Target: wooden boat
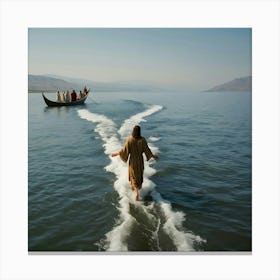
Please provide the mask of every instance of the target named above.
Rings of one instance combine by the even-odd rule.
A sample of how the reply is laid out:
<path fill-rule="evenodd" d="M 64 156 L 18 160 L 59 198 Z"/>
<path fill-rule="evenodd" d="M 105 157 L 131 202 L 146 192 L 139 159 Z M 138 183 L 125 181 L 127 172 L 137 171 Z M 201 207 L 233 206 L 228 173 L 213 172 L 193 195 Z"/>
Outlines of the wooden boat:
<path fill-rule="evenodd" d="M 84 103 L 87 98 L 89 94 L 89 90 L 88 90 L 86 95 L 82 98 L 72 102 L 57 102 L 49 100 L 44 94 L 43 92 L 42 95 L 46 104 L 51 107 L 69 106 L 81 105 L 84 104 Z"/>

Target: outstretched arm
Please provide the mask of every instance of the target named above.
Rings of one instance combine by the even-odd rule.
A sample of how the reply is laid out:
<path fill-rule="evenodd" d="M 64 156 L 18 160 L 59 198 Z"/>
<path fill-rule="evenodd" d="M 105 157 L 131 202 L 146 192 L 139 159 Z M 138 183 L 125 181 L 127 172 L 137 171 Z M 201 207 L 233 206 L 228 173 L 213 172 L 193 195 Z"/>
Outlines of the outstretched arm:
<path fill-rule="evenodd" d="M 118 152 L 113 153 L 111 155 L 112 157 L 119 156 L 120 153 Z"/>
<path fill-rule="evenodd" d="M 156 161 L 157 160 L 160 158 L 156 155 L 152 155 L 152 159 L 153 157 Z"/>
<path fill-rule="evenodd" d="M 148 162 L 151 158 L 152 158 L 156 160 L 160 159 L 158 157 L 158 156 L 153 154 L 149 147 L 145 138 L 143 138 L 143 151 L 145 154 Z"/>
<path fill-rule="evenodd" d="M 129 146 L 129 139 L 127 138 L 126 142 L 123 148 L 117 152 L 112 153 L 111 155 L 112 157 L 119 156 L 120 156 L 121 160 L 125 162 L 127 162 L 129 155 L 130 151 Z"/>

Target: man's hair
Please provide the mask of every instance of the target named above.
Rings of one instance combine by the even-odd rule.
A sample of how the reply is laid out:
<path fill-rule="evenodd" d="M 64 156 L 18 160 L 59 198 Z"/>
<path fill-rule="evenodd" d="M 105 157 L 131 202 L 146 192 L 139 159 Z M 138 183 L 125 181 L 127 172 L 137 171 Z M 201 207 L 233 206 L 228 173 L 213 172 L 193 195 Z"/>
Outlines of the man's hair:
<path fill-rule="evenodd" d="M 135 138 L 140 138 L 141 136 L 141 130 L 140 126 L 136 125 L 136 127 L 135 125 L 132 132 L 132 136 Z"/>

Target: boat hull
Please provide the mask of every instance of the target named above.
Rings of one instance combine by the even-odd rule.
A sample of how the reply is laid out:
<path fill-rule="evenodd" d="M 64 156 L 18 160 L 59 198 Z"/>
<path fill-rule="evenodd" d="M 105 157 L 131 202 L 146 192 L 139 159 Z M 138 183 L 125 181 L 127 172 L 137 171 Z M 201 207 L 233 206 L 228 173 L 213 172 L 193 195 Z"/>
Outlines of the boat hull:
<path fill-rule="evenodd" d="M 88 92 L 85 97 L 82 98 L 78 100 L 71 102 L 57 102 L 49 100 L 46 96 L 42 93 L 43 98 L 46 104 L 50 107 L 55 107 L 70 106 L 83 105 L 87 98 L 89 94 L 89 92 Z"/>

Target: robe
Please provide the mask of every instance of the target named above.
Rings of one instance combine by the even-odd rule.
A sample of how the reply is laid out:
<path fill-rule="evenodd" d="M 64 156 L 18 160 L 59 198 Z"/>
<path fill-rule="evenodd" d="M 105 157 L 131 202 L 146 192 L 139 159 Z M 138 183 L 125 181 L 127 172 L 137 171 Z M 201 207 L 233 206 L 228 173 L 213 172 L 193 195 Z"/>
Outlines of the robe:
<path fill-rule="evenodd" d="M 129 157 L 128 177 L 132 187 L 134 188 L 141 189 L 143 181 L 144 163 L 143 157 L 143 153 L 145 153 L 147 160 L 148 161 L 153 155 L 149 147 L 148 146 L 146 139 L 144 137 L 136 138 L 129 136 L 126 140 L 126 142 L 123 148 L 119 152 L 120 158 L 125 162 L 127 162 Z"/>

